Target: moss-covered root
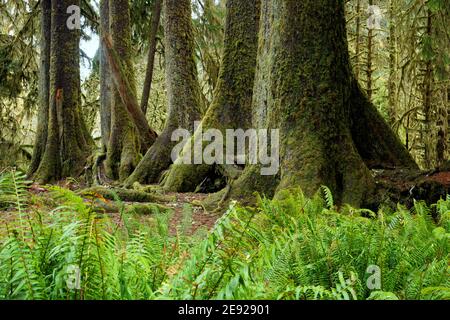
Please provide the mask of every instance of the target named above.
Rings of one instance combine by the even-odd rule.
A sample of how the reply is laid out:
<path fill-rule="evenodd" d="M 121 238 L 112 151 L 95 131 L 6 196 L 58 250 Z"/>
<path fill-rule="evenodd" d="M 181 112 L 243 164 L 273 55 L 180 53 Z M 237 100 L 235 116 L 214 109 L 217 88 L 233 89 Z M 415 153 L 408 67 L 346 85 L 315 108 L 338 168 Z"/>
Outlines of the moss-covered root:
<path fill-rule="evenodd" d="M 170 208 L 159 204 L 154 203 L 150 203 L 142 204 L 142 203 L 120 206 L 113 202 L 106 202 L 99 200 L 94 200 L 92 203 L 92 210 L 97 213 L 101 214 L 108 213 L 120 213 L 123 209 L 125 213 L 137 215 L 151 215 L 170 211 Z"/>
<path fill-rule="evenodd" d="M 207 165 L 192 165 L 174 164 L 170 169 L 163 184 L 164 190 L 172 192 L 191 192 L 195 190 L 202 183 L 204 179 L 211 170 L 211 167 Z"/>
<path fill-rule="evenodd" d="M 80 191 L 79 194 L 84 197 L 94 196 L 100 196 L 108 200 L 118 200 L 126 202 L 148 203 L 152 202 L 161 203 L 167 203 L 175 201 L 174 197 L 163 196 L 139 191 L 125 189 L 119 188 L 111 188 L 113 189 L 98 187 L 95 187 L 86 189 Z"/>
<path fill-rule="evenodd" d="M 257 165 L 252 166 L 248 166 L 237 179 L 232 180 L 228 186 L 222 190 L 209 196 L 199 204 L 206 210 L 210 212 L 224 212 L 228 208 L 231 201 L 236 201 L 245 206 L 253 206 L 257 204 L 257 195 L 269 198 L 273 197 L 280 181 L 279 175 L 275 176 L 264 176 L 260 174 L 261 167 Z"/>

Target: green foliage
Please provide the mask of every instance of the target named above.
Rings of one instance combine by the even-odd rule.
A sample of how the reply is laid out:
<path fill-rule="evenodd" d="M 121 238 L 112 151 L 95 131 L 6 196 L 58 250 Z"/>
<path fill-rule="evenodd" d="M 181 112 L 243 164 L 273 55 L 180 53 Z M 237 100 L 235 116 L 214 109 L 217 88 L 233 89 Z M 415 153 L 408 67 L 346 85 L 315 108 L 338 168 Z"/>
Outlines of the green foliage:
<path fill-rule="evenodd" d="M 324 198 L 319 194 L 310 200 L 300 192 L 283 194 L 282 200 L 261 199 L 259 209 L 242 209 L 234 203 L 206 237 L 188 236 L 187 231 L 192 223 L 192 207 L 184 206 L 181 229 L 175 237 L 169 232 L 170 212 L 155 212 L 147 224 L 122 208 L 119 223 L 108 216 L 95 213 L 87 202 L 69 190 L 54 187 L 45 199 L 57 209 L 50 210 L 38 199 L 27 192 L 27 182 L 22 174 L 11 172 L 0 177 L 0 196 L 8 196 L 18 218 L 7 222 L 7 234 L 0 238 L 0 299 L 307 299 L 347 300 L 358 299 L 450 299 L 449 261 L 450 197 L 429 208 L 423 202 L 416 202 L 411 211 L 401 207 L 393 214 L 346 208 L 337 213 L 329 188 L 323 188 Z M 368 283 L 374 275 L 370 270 L 370 265 L 380 269 L 380 287 L 369 289 Z"/>
<path fill-rule="evenodd" d="M 11 196 L 12 206 L 16 208 L 18 219 L 7 222 L 7 235 L 0 239 L 0 299 L 153 299 L 157 289 L 167 277 L 167 268 L 176 264 L 177 260 L 188 243 L 188 239 L 171 237 L 168 232 L 168 212 L 157 213 L 151 225 L 137 225 L 126 212 L 121 212 L 121 219 L 124 226 L 120 228 L 107 216 L 99 215 L 93 211 L 89 204 L 69 190 L 53 187 L 50 196 L 59 206 L 47 213 L 36 207 L 27 191 L 24 176 L 13 172 L 0 177 L 0 196 L 7 195 Z"/>
<path fill-rule="evenodd" d="M 390 215 L 380 212 L 372 219 L 361 217 L 368 213 L 364 210 L 351 210 L 347 213 L 338 213 L 331 209 L 332 205 L 328 191 L 324 189 L 327 196 L 326 202 L 319 197 L 308 199 L 301 194 L 286 194 L 281 201 L 263 200 L 258 211 L 253 212 L 233 206 L 218 224 L 213 232 L 196 250 L 181 272 L 162 287 L 162 298 L 176 297 L 186 299 L 431 299 L 448 297 L 449 284 L 448 269 L 448 248 L 449 230 L 447 220 L 449 199 L 438 204 L 441 222 L 436 226 L 427 207 L 422 203 L 416 203 L 413 214 L 401 206 L 396 213 Z M 368 271 L 368 266 L 377 266 L 381 271 L 381 287 L 371 291 L 366 284 L 371 275 Z"/>

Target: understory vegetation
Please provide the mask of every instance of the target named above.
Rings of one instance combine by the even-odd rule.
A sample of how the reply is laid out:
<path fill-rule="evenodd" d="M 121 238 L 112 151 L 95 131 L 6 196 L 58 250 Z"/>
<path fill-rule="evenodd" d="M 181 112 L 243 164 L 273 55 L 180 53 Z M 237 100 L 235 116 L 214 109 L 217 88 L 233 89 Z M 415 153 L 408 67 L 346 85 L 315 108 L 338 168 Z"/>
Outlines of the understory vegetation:
<path fill-rule="evenodd" d="M 144 218 L 125 209 L 118 197 L 120 221 L 93 209 L 93 202 L 61 187 L 51 187 L 44 195 L 36 193 L 20 172 L 8 171 L 0 176 L 0 258 L 0 299 L 47 299 L 70 300 L 115 299 L 308 299 L 357 300 L 374 299 L 450 299 L 449 264 L 450 196 L 430 207 L 417 201 L 411 211 L 399 205 L 395 212 L 385 209 L 376 212 L 348 207 L 336 208 L 330 190 L 326 187 L 312 199 L 304 196 L 301 191 L 292 192 L 285 191 L 275 200 L 260 199 L 257 209 L 243 208 L 233 203 L 208 234 L 203 229 L 192 235 L 187 234 L 186 229 L 192 217 L 192 209 L 187 207 L 183 209 L 183 222 L 174 235 L 169 230 L 171 211 L 156 207 L 153 213 Z"/>

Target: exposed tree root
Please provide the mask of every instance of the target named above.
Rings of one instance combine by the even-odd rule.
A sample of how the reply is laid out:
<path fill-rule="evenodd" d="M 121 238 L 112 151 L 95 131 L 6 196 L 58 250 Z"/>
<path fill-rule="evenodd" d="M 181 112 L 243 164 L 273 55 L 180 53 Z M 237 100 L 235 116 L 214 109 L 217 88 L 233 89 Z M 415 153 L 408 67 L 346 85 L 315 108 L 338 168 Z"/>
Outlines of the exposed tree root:
<path fill-rule="evenodd" d="M 158 203 L 167 203 L 175 201 L 173 197 L 158 195 L 145 192 L 125 189 L 117 188 L 112 188 L 94 187 L 79 191 L 79 194 L 84 197 L 91 196 L 100 196 L 108 200 L 119 200 L 125 202 L 151 203 L 155 202 Z"/>
<path fill-rule="evenodd" d="M 116 203 L 112 202 L 106 202 L 98 199 L 94 199 L 91 203 L 92 203 L 92 208 L 94 212 L 99 213 L 118 213 L 123 212 L 128 214 L 145 215 L 151 215 L 168 211 L 172 210 L 168 207 L 164 206 L 155 203 L 139 204 L 125 204 L 122 206 Z"/>

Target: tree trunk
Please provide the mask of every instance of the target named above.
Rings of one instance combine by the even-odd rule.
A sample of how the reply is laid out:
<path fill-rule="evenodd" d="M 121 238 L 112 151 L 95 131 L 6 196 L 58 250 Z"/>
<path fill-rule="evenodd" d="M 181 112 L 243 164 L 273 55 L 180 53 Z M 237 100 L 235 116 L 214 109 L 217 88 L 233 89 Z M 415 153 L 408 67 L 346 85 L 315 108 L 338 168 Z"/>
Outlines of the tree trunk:
<path fill-rule="evenodd" d="M 153 12 L 152 19 L 150 34 L 149 48 L 147 66 L 146 75 L 144 83 L 143 90 L 140 106 L 145 116 L 147 114 L 148 104 L 153 77 L 154 69 L 154 63 L 157 44 L 157 35 L 160 23 L 162 3 L 163 0 L 156 0 L 155 3 Z"/>
<path fill-rule="evenodd" d="M 366 90 L 369 101 L 373 102 L 373 94 L 374 90 L 373 85 L 373 63 L 374 53 L 373 55 L 374 48 L 374 44 L 375 32 L 373 26 L 368 26 L 367 42 L 367 46 L 366 69 L 365 71 L 366 75 Z M 369 0 L 369 6 L 373 6 L 373 0 Z"/>
<path fill-rule="evenodd" d="M 37 171 L 34 176 L 39 182 L 44 183 L 71 176 L 75 177 L 81 174 L 91 147 L 86 139 L 83 121 L 80 113 L 80 80 L 79 51 L 80 31 L 76 29 L 70 30 L 67 26 L 68 13 L 67 8 L 72 5 L 80 5 L 80 1 L 68 0 L 51 0 L 51 35 L 50 80 L 50 98 L 47 141 L 45 151 Z"/>
<path fill-rule="evenodd" d="M 354 71 L 356 79 L 359 80 L 360 76 L 360 65 L 361 45 L 361 0 L 357 0 L 356 9 L 356 37 L 355 58 L 355 64 Z"/>
<path fill-rule="evenodd" d="M 397 81 L 396 77 L 397 69 L 397 35 L 395 22 L 396 20 L 395 11 L 396 7 L 395 4 L 395 0 L 390 0 L 389 13 L 389 20 L 390 18 L 389 27 L 389 68 L 388 91 L 388 97 L 389 105 L 388 109 L 389 121 L 391 125 L 395 124 L 396 120 L 397 106 Z"/>
<path fill-rule="evenodd" d="M 32 159 L 29 170 L 29 176 L 33 176 L 39 167 L 41 161 L 45 150 L 47 140 L 48 128 L 49 106 L 50 82 L 50 61 L 51 39 L 51 0 L 42 0 L 40 4 L 41 6 L 41 27 L 40 50 L 40 65 L 39 88 L 39 105 L 37 129 Z"/>
<path fill-rule="evenodd" d="M 404 147 L 361 90 L 351 71 L 348 50 L 343 2 L 336 0 L 274 0 L 263 2 L 261 28 L 254 102 L 254 125 L 260 128 L 280 129 L 280 173 L 275 176 L 264 176 L 260 174 L 261 165 L 247 166 L 242 176 L 231 184 L 230 197 L 245 203 L 254 199 L 253 192 L 259 192 L 269 197 L 282 195 L 281 191 L 300 187 L 308 195 L 312 195 L 323 185 L 329 186 L 336 196 L 337 203 L 348 203 L 357 207 L 369 201 L 376 187 L 369 169 L 370 165 L 391 165 L 417 167 Z M 223 192 L 210 197 L 210 201 L 225 197 Z"/>
<path fill-rule="evenodd" d="M 422 141 L 424 145 L 425 156 L 424 158 L 426 167 L 429 168 L 433 167 L 435 163 L 435 159 L 433 151 L 434 144 L 433 141 L 433 131 L 434 127 L 433 106 L 432 107 L 433 100 L 433 80 L 433 64 L 432 57 L 427 56 L 425 59 L 425 68 L 423 77 L 422 88 L 423 109 L 424 119 L 424 130 L 421 131 L 422 137 Z M 426 15 L 427 22 L 426 27 L 426 38 L 431 39 L 433 35 L 433 21 L 431 9 L 428 9 Z"/>
<path fill-rule="evenodd" d="M 100 43 L 100 107 L 101 131 L 103 148 L 106 152 L 109 141 L 111 129 L 111 119 L 112 97 L 112 82 L 111 73 L 106 50 L 105 44 L 102 40 Z M 110 34 L 109 4 L 109 0 L 101 0 L 100 5 L 100 36 L 102 39 Z"/>
<path fill-rule="evenodd" d="M 113 87 L 111 110 L 111 128 L 107 151 L 107 158 L 105 164 L 106 174 L 110 179 L 123 181 L 132 173 L 138 162 L 139 152 L 140 146 L 137 132 L 132 120 L 128 113 L 119 91 L 121 89 L 115 83 Z M 109 0 L 109 19 L 113 50 L 121 59 L 128 76 L 128 81 L 131 87 L 132 93 L 136 97 L 132 59 L 130 9 L 128 0 Z M 111 59 L 108 59 L 109 66 L 112 68 Z"/>
<path fill-rule="evenodd" d="M 202 130 L 214 129 L 220 130 L 225 138 L 227 129 L 241 129 L 246 130 L 251 128 L 252 106 L 252 101 L 258 40 L 260 8 L 260 0 L 252 0 L 244 2 L 239 0 L 227 0 L 227 7 L 224 52 L 214 101 L 202 121 Z M 194 191 L 199 184 L 215 169 L 208 165 L 192 165 L 175 163 L 171 169 L 165 184 L 165 189 L 181 192 Z M 194 143 L 192 138 L 189 150 Z"/>
<path fill-rule="evenodd" d="M 187 0 L 164 0 L 164 19 L 166 74 L 168 105 L 168 114 L 165 128 L 154 144 L 149 150 L 132 175 L 127 181 L 127 186 L 137 181 L 144 183 L 152 183 L 157 182 L 162 172 L 168 168 L 172 162 L 171 157 L 172 150 L 176 143 L 172 141 L 172 134 L 174 130 L 181 128 L 188 130 L 192 133 L 194 129 L 194 122 L 201 119 L 201 95 L 197 75 L 196 64 L 194 58 L 194 38 L 191 17 L 191 2 Z"/>
<path fill-rule="evenodd" d="M 152 129 L 151 129 L 143 112 L 138 103 L 133 75 L 129 72 L 130 64 L 123 64 L 120 56 L 114 47 L 112 39 L 110 36 L 105 36 L 102 40 L 106 53 L 111 74 L 112 79 L 118 94 L 131 120 L 134 124 L 138 133 L 141 145 L 141 150 L 145 153 L 155 141 L 157 137 L 157 133 Z"/>

